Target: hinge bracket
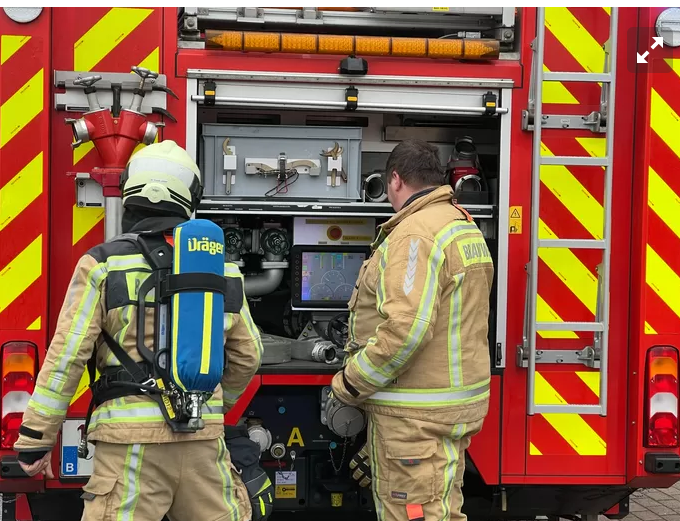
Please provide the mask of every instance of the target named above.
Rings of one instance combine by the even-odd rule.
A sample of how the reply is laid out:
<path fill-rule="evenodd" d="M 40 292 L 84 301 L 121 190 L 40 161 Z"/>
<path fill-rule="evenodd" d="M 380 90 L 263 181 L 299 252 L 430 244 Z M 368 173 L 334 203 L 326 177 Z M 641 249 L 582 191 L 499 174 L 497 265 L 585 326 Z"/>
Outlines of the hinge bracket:
<path fill-rule="evenodd" d="M 600 348 L 588 346 L 580 350 L 546 350 L 536 349 L 536 364 L 558 364 L 562 365 L 573 364 L 582 364 L 590 368 L 600 368 Z M 528 350 L 519 345 L 517 348 L 517 366 L 527 368 L 528 364 L 529 354 Z"/>
<path fill-rule="evenodd" d="M 593 111 L 588 116 L 572 115 L 542 114 L 542 129 L 570 129 L 589 130 L 594 133 L 603 133 L 606 131 L 605 118 L 603 118 L 602 113 L 597 111 Z M 534 109 L 522 110 L 522 130 L 529 131 L 534 131 Z"/>

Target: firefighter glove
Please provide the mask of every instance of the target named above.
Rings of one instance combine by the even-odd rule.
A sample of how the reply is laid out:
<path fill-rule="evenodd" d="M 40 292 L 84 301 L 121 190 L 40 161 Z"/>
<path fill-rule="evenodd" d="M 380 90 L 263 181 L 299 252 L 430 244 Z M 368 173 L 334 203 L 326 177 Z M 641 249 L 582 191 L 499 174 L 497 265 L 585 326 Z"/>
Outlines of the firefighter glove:
<path fill-rule="evenodd" d="M 252 508 L 252 521 L 264 521 L 268 519 L 273 510 L 273 506 L 274 488 L 267 474 L 261 468 L 258 475 L 250 476 L 248 480 L 243 478 L 244 483 L 248 491 Z"/>
<path fill-rule="evenodd" d="M 248 492 L 252 508 L 252 521 L 267 521 L 273 510 L 274 488 L 269 478 L 259 464 L 260 452 L 260 446 L 249 438 L 248 431 L 245 426 L 225 426 L 225 442 L 230 453 L 232 462 L 239 472 Z"/>
<path fill-rule="evenodd" d="M 372 480 L 369 455 L 366 444 L 365 444 L 358 453 L 353 456 L 349 463 L 352 478 L 359 483 L 360 487 L 369 487 Z"/>

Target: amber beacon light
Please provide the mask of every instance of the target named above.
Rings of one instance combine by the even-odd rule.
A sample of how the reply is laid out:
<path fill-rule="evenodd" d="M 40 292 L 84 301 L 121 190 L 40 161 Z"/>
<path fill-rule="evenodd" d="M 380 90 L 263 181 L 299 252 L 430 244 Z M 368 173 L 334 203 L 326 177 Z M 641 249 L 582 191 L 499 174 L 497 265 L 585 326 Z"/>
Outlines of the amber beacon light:
<path fill-rule="evenodd" d="M 205 35 L 207 48 L 231 51 L 279 53 L 349 55 L 368 56 L 385 56 L 444 59 L 491 60 L 499 58 L 500 46 L 499 41 L 488 39 L 403 38 L 341 35 L 293 34 L 285 33 L 206 30 Z"/>

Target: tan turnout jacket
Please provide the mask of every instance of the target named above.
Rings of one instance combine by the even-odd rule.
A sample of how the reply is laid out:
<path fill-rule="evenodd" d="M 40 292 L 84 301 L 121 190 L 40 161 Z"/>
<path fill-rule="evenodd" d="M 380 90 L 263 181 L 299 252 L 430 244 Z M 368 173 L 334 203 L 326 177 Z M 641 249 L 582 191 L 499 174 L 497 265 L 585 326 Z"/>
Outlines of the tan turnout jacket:
<path fill-rule="evenodd" d="M 97 345 L 97 368 L 121 365 L 101 337 L 102 328 L 112 335 L 134 360 L 142 361 L 136 349 L 137 330 L 136 311 L 137 290 L 152 271 L 143 256 L 127 240 L 101 244 L 91 249 L 78 261 L 59 316 L 55 333 L 38 376 L 35 389 L 23 418 L 23 431 L 15 445 L 15 450 L 34 451 L 52 448 L 69 406 L 84 375 L 85 366 Z M 221 383 L 203 409 L 204 429 L 192 434 L 174 434 L 164 420 L 156 402 L 146 396 L 130 396 L 107 401 L 94 410 L 88 431 L 88 440 L 115 443 L 158 443 L 196 439 L 215 439 L 223 434 L 224 413 L 235 403 L 259 367 L 263 349 L 259 332 L 252 319 L 245 296 L 240 314 L 225 314 L 225 344 L 228 364 Z M 147 309 L 145 345 L 153 350 L 153 309 Z M 225 276 L 242 277 L 237 265 L 225 264 Z"/>
<path fill-rule="evenodd" d="M 490 387 L 490 360 L 488 338 L 489 301 L 494 272 L 492 260 L 483 235 L 469 216 L 453 204 L 453 192 L 449 186 L 443 186 L 417 198 L 382 225 L 371 256 L 362 266 L 357 284 L 349 303 L 349 339 L 345 350 L 349 353 L 343 370 L 334 376 L 332 387 L 335 395 L 344 403 L 364 406 L 365 411 L 448 424 L 468 423 L 482 419 L 487 415 Z"/>

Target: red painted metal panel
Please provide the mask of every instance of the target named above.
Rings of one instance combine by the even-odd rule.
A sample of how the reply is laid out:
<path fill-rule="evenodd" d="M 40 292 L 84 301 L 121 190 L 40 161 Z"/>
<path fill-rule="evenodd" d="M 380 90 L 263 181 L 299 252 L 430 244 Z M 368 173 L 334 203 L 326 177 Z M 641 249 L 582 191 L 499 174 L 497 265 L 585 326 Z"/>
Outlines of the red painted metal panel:
<path fill-rule="evenodd" d="M 656 345 L 673 345 L 680 347 L 680 324 L 677 313 L 651 288 L 655 283 L 648 274 L 648 244 L 677 276 L 679 272 L 677 260 L 680 256 L 680 238 L 671 231 L 668 223 L 658 215 L 655 206 L 656 188 L 650 188 L 650 166 L 677 198 L 680 193 L 677 172 L 679 150 L 670 148 L 662 125 L 652 121 L 653 91 L 678 114 L 677 92 L 680 87 L 680 77 L 671 69 L 667 60 L 680 58 L 676 49 L 659 47 L 650 51 L 649 65 L 637 65 L 637 92 L 635 174 L 633 190 L 633 244 L 631 264 L 632 291 L 631 298 L 629 388 L 626 472 L 630 485 L 646 487 L 669 486 L 677 481 L 677 476 L 654 476 L 644 471 L 644 455 L 652 450 L 643 448 L 645 358 L 648 349 Z M 652 35 L 650 30 L 664 7 L 640 8 L 640 34 L 636 51 L 643 52 L 649 50 Z M 660 449 L 655 451 L 680 454 L 679 449 Z M 676 227 L 679 219 L 676 214 L 672 219 Z M 665 109 L 664 113 L 673 118 L 669 111 Z M 654 330 L 646 329 L 645 322 Z M 668 287 L 674 287 L 671 280 Z"/>
<path fill-rule="evenodd" d="M 559 481 L 571 475 L 580 483 L 595 476 L 624 476 L 626 406 L 625 393 L 628 335 L 627 327 L 629 292 L 630 211 L 634 114 L 628 108 L 634 105 L 634 76 L 626 68 L 626 55 L 621 51 L 618 64 L 616 111 L 616 144 L 614 156 L 613 222 L 611 283 L 609 385 L 608 416 L 603 418 L 586 415 L 544 415 L 526 416 L 526 369 L 518 369 L 511 358 L 505 374 L 503 404 L 504 416 L 502 468 L 503 482 L 514 482 L 510 475 L 553 476 Z M 510 236 L 510 257 L 508 323 L 508 348 L 521 345 L 526 277 L 523 266 L 529 259 L 531 133 L 522 132 L 518 122 L 513 126 L 510 204 L 524 206 L 524 234 Z M 578 26 L 579 30 L 596 31 L 590 34 L 599 44 L 607 38 L 609 17 L 602 7 L 577 9 L 556 8 L 546 19 L 554 25 L 549 27 L 545 62 L 551 71 L 583 70 L 584 57 L 573 50 L 568 51 L 554 38 L 572 18 L 586 21 Z M 539 262 L 539 295 L 565 321 L 594 321 L 593 303 L 582 301 L 584 294 L 567 279 L 561 278 L 559 269 L 542 258 Z M 566 195 L 543 181 L 541 191 L 540 219 L 560 238 L 591 238 L 593 218 L 570 205 L 565 206 Z M 568 403 L 597 403 L 596 398 L 576 372 L 590 371 L 582 366 L 554 366 L 539 364 L 541 385 L 551 393 L 555 391 Z M 587 145 L 595 146 L 591 140 L 605 137 L 585 131 L 543 130 L 543 142 L 554 155 L 588 156 Z M 590 105 L 599 100 L 599 87 L 591 85 L 564 84 L 564 88 L 576 100 L 570 104 L 547 104 L 545 113 L 584 114 L 599 107 Z M 582 185 L 596 205 L 603 204 L 603 177 L 599 168 L 569 167 L 562 179 L 569 177 L 573 186 Z M 577 333 L 573 339 L 538 339 L 538 347 L 548 349 L 579 349 L 592 344 L 592 335 Z M 598 252 L 572 250 L 580 275 L 595 277 L 595 267 L 599 260 Z M 526 19 L 523 26 L 522 63 L 530 64 L 529 45 L 534 33 L 535 19 Z M 636 26 L 636 9 L 621 8 L 619 12 L 620 33 L 625 36 L 628 28 Z M 519 111 L 526 108 L 526 96 L 515 90 L 513 103 Z M 526 424 L 526 434 L 516 427 L 521 422 Z M 593 97 L 592 87 L 597 89 L 597 98 Z M 538 385 L 536 402 L 540 403 Z M 529 81 L 527 66 L 525 83 Z"/>
<path fill-rule="evenodd" d="M 186 79 L 177 74 L 176 68 L 177 48 L 177 24 L 175 7 L 165 7 L 163 11 L 163 44 L 161 50 L 161 60 L 163 72 L 167 78 L 167 84 L 177 95 L 179 100 L 167 95 L 167 110 L 177 119 L 177 123 L 167 120 L 165 122 L 167 126 L 162 131 L 162 138 L 173 140 L 181 146 L 186 146 L 187 132 L 186 105 Z M 190 139 L 197 139 L 193 135 Z"/>
<path fill-rule="evenodd" d="M 550 474 L 548 475 L 528 475 L 524 476 L 516 475 L 502 475 L 502 483 L 505 485 L 621 485 L 625 484 L 625 479 L 623 476 L 601 475 L 596 474 L 573 476 L 570 475 Z"/>
<path fill-rule="evenodd" d="M 256 375 L 251 381 L 238 401 L 229 411 L 225 416 L 225 425 L 235 425 L 238 421 L 241 418 L 262 384 L 262 378 L 260 375 Z"/>
<path fill-rule="evenodd" d="M 49 105 L 51 100 L 49 86 L 51 65 L 49 50 L 52 8 L 45 8 L 36 20 L 26 24 L 14 23 L 4 12 L 0 14 L 0 49 L 2 56 L 0 67 L 0 103 L 2 110 L 0 149 L 0 196 L 3 200 L 3 207 L 0 213 L 0 327 L 0 345 L 9 340 L 27 340 L 37 343 L 42 358 L 46 342 L 48 269 L 47 254 L 49 239 L 47 220 L 48 215 L 49 141 Z"/>
<path fill-rule="evenodd" d="M 472 438 L 468 453 L 483 479 L 487 485 L 494 485 L 499 483 L 500 475 L 501 431 L 501 405 L 502 377 L 494 374 L 491 379 L 491 395 L 488 415 L 485 419 L 482 430 Z"/>
<path fill-rule="evenodd" d="M 262 375 L 262 385 L 286 385 L 290 386 L 299 385 L 323 386 L 330 385 L 332 381 L 333 375 L 320 375 L 298 374 L 293 375 Z"/>
<path fill-rule="evenodd" d="M 502 431 L 501 475 L 510 474 L 524 475 L 526 464 L 526 371 L 515 364 L 514 356 L 516 348 L 522 344 L 524 299 L 526 288 L 526 275 L 524 267 L 529 255 L 529 225 L 528 217 L 531 206 L 531 161 L 532 137 L 530 133 L 521 131 L 521 118 L 522 110 L 526 109 L 528 101 L 532 52 L 530 46 L 531 34 L 535 31 L 536 9 L 528 8 L 522 10 L 520 29 L 522 40 L 519 46 L 520 60 L 523 66 L 522 88 L 513 89 L 511 121 L 512 125 L 509 190 L 510 206 L 518 206 L 524 209 L 523 234 L 509 234 L 508 245 L 508 303 L 507 310 L 498 310 L 507 312 L 506 351 L 506 364 L 502 385 Z"/>
<path fill-rule="evenodd" d="M 52 40 L 53 66 L 55 70 L 82 70 L 100 72 L 130 72 L 130 66 L 143 64 L 158 69 L 162 44 L 162 8 L 123 8 L 92 7 L 83 9 L 54 8 L 54 24 L 61 28 Z M 83 115 L 54 110 L 52 118 L 51 144 L 53 152 L 51 164 L 52 174 L 50 195 L 51 205 L 50 224 L 55 233 L 50 252 L 52 282 L 50 288 L 50 333 L 52 333 L 74 266 L 80 256 L 104 239 L 103 209 L 85 209 L 76 207 L 74 179 L 67 176 L 66 172 L 89 172 L 93 167 L 101 165 L 99 155 L 88 143 L 75 150 L 71 151 L 72 133 L 64 123 L 64 117 L 78 118 Z M 69 415 L 81 416 L 85 415 L 90 395 L 87 391 L 69 410 Z M 153 57 L 158 48 L 158 58 Z"/>

